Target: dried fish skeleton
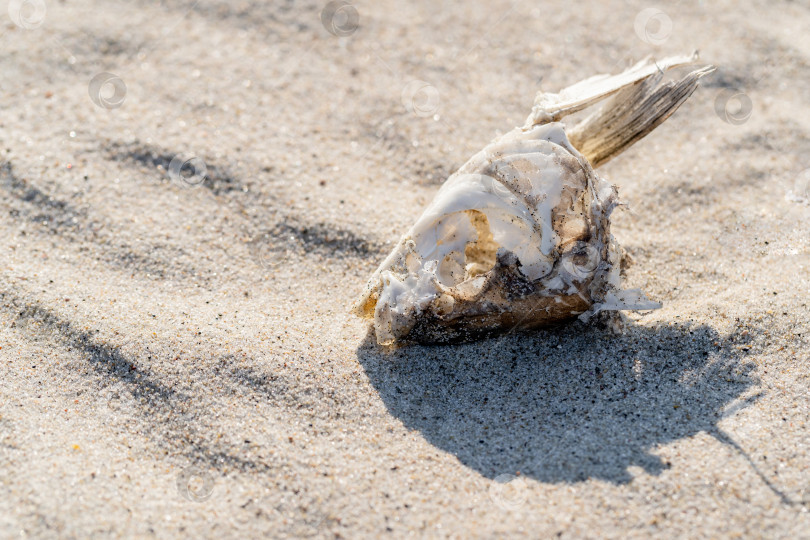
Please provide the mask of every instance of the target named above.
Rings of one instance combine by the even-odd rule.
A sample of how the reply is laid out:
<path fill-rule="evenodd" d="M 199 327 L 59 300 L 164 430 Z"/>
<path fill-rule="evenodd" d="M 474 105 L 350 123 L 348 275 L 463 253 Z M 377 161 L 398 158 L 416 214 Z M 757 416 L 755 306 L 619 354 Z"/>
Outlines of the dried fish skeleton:
<path fill-rule="evenodd" d="M 622 152 L 666 120 L 697 88 L 699 79 L 715 69 L 706 65 L 680 79 L 662 83 L 665 71 L 697 61 L 697 54 L 655 62 L 648 58 L 618 75 L 597 75 L 554 94 L 539 92 L 526 123 L 491 142 L 446 180 L 426 210 L 374 273 L 353 308 L 355 314 L 372 319 L 379 344 L 409 341 L 436 343 L 463 341 L 512 329 L 534 328 L 579 317 L 586 320 L 599 313 L 661 308 L 638 289 L 622 290 L 620 274 L 622 251 L 610 232 L 611 211 L 619 204 L 616 188 L 593 170 Z M 602 107 L 568 129 L 559 120 L 603 101 Z"/>

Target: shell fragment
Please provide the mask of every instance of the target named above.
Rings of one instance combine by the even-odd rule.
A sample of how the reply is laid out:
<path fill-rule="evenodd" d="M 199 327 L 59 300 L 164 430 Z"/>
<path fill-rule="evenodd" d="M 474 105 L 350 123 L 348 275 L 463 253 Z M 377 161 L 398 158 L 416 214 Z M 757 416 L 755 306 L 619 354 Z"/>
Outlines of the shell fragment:
<path fill-rule="evenodd" d="M 697 87 L 699 79 L 714 68 L 701 68 L 674 82 L 661 83 L 665 70 L 696 61 L 696 56 L 672 58 L 656 63 L 648 59 L 616 76 L 595 76 L 555 94 L 539 93 L 525 125 L 508 132 L 477 153 L 443 184 L 431 203 L 372 276 L 353 309 L 357 315 L 372 318 L 379 344 L 407 341 L 430 343 L 461 341 L 516 328 L 528 329 L 607 311 L 656 309 L 661 306 L 637 290 L 622 290 L 620 280 L 621 250 L 610 232 L 610 214 L 619 203 L 615 187 L 597 175 L 593 168 L 618 154 L 658 126 L 682 104 Z M 591 106 L 604 100 L 602 108 L 569 129 L 558 121 L 565 116 Z"/>

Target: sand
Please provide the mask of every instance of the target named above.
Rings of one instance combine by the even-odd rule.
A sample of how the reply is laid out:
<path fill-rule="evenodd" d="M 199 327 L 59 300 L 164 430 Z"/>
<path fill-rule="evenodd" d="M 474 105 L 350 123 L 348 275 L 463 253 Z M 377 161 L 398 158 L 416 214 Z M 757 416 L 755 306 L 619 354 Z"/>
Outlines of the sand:
<path fill-rule="evenodd" d="M 325 26 L 320 16 L 327 2 L 129 1 L 47 2 L 43 19 L 32 3 L 13 21 L 19 2 L 1 4 L 0 221 L 3 259 L 0 274 L 0 537 L 376 537 L 380 535 L 443 537 L 810 537 L 810 408 L 808 364 L 810 256 L 809 110 L 810 10 L 799 2 L 677 2 L 650 13 L 646 2 L 354 2 L 359 27 L 345 7 Z M 451 172 L 495 136 L 523 122 L 538 87 L 553 91 L 598 72 L 616 72 L 644 56 L 688 53 L 694 49 L 719 69 L 664 126 L 599 171 L 617 185 L 628 207 L 615 217 L 614 234 L 633 258 L 626 282 L 664 303 L 660 311 L 632 315 L 624 335 L 582 323 L 455 346 L 378 348 L 367 323 L 347 313 L 374 268 Z M 205 182 L 174 174 L 193 155 L 205 163 Z M 97 89 L 110 80 L 117 94 Z"/>

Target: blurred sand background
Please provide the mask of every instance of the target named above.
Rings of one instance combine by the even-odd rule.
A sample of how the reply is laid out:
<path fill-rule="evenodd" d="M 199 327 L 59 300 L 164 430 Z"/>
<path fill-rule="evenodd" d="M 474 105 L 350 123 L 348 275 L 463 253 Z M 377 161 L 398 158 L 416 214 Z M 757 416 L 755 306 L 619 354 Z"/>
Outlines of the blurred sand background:
<path fill-rule="evenodd" d="M 0 251 L 0 537 L 370 537 L 383 534 L 440 537 L 810 537 L 810 377 L 808 369 L 810 254 L 810 84 L 810 9 L 805 2 L 542 2 L 358 1 L 322 22 L 326 1 L 47 1 L 43 12 L 31 1 L 0 1 Z M 498 134 L 524 122 L 538 88 L 553 91 L 597 73 L 618 71 L 645 56 L 694 51 L 719 68 L 667 124 L 599 171 L 618 186 L 628 209 L 617 213 L 613 233 L 634 259 L 626 280 L 664 303 L 663 309 L 639 316 L 622 336 L 582 324 L 457 346 L 378 349 L 366 322 L 348 315 L 348 307 L 380 260 L 456 167 Z M 173 174 L 192 155 L 206 181 Z"/>

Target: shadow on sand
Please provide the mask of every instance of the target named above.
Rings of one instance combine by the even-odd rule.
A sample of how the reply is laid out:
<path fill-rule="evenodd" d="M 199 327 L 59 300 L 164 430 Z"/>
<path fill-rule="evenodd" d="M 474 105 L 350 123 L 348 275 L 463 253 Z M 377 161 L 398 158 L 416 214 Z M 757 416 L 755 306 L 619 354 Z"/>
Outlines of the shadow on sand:
<path fill-rule="evenodd" d="M 517 472 L 544 482 L 576 482 L 594 478 L 623 484 L 633 479 L 628 468 L 636 465 L 655 476 L 670 465 L 655 455 L 655 447 L 704 431 L 722 437 L 716 425 L 725 409 L 758 381 L 751 375 L 753 365 L 737 356 L 742 354 L 710 327 L 682 325 L 647 328 L 633 325 L 620 337 L 578 323 L 564 328 L 509 336 L 459 346 L 409 346 L 388 352 L 377 346 L 372 332 L 357 351 L 358 358 L 390 412 L 411 429 L 419 430 L 431 444 L 458 457 L 461 462 L 489 478 Z M 757 396 L 736 403 L 742 407 Z"/>

